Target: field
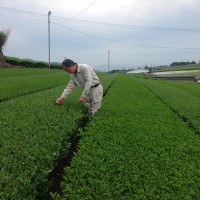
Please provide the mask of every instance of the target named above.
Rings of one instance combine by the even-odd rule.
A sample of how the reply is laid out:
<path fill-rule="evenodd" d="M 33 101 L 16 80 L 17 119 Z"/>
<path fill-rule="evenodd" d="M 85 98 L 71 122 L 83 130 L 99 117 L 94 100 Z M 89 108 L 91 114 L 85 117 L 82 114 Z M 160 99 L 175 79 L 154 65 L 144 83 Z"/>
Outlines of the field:
<path fill-rule="evenodd" d="M 200 199 L 200 102 L 200 88 L 198 84 L 193 82 L 175 82 L 156 80 L 142 76 L 135 77 L 131 75 L 100 73 L 98 75 L 104 88 L 104 99 L 100 110 L 93 118 L 86 118 L 83 105 L 77 104 L 81 89 L 75 90 L 61 106 L 55 105 L 55 100 L 62 92 L 70 77 L 64 72 L 59 70 L 23 69 L 0 69 L 1 89 L 0 102 L 0 132 L 1 136 L 0 145 L 0 155 L 1 159 L 0 170 L 0 199 L 47 199 L 68 200 L 133 199 Z M 56 171 L 61 159 L 70 160 L 66 156 L 71 150 L 73 142 L 77 138 L 76 151 L 72 151 L 72 158 L 68 164 L 62 167 L 65 172 L 61 174 L 60 185 L 52 186 L 59 176 L 53 176 L 51 172 L 58 173 L 62 171 Z"/>
<path fill-rule="evenodd" d="M 166 67 L 162 69 L 156 70 L 153 69 L 152 72 L 156 72 L 169 71 L 175 71 L 190 70 L 199 70 L 200 69 L 200 65 L 185 65 L 181 66 L 171 67 Z"/>

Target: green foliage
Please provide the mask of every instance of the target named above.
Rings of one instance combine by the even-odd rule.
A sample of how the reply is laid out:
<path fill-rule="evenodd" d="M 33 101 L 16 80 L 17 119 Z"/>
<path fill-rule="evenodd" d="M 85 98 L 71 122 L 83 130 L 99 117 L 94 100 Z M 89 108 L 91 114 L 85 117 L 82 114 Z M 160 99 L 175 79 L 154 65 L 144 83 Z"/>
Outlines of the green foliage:
<path fill-rule="evenodd" d="M 3 69 L 1 75 L 1 94 L 2 99 L 9 97 L 9 100 L 0 103 L 0 154 L 1 161 L 0 164 L 0 199 L 4 200 L 29 199 L 36 199 L 36 197 L 42 197 L 49 187 L 48 178 L 49 173 L 54 169 L 55 161 L 65 153 L 67 153 L 70 145 L 69 138 L 74 135 L 74 130 L 78 129 L 77 122 L 83 118 L 82 105 L 77 102 L 81 93 L 80 89 L 75 90 L 63 104 L 59 106 L 55 104 L 55 99 L 60 96 L 65 86 L 59 84 L 63 81 L 67 84 L 68 80 L 68 76 L 64 73 L 55 70 L 27 69 Z M 13 99 L 11 99 L 7 92 L 9 87 L 9 81 L 17 83 L 17 87 L 12 89 L 14 94 Z M 106 76 L 102 82 L 103 86 L 105 81 L 105 90 L 116 76 Z M 54 198 L 59 199 L 59 195 L 52 194 Z M 38 88 L 43 91 L 38 92 L 34 89 Z M 18 98 L 14 98 L 17 94 Z M 103 72 L 100 76 L 103 77 Z"/>
<path fill-rule="evenodd" d="M 149 76 L 144 73 L 134 73 L 136 74 L 132 73 L 132 75 L 130 72 L 129 76 L 132 76 L 138 78 L 149 78 Z"/>
<path fill-rule="evenodd" d="M 200 94 L 199 96 L 200 89 L 198 84 L 196 83 L 172 83 L 168 81 L 155 81 L 150 79 L 148 80 L 141 79 L 141 82 L 145 84 L 150 90 L 170 108 L 187 123 L 189 127 L 193 128 L 193 129 L 196 133 L 200 133 L 200 111 L 199 107 L 200 103 Z"/>
<path fill-rule="evenodd" d="M 193 64 L 197 64 L 196 63 L 195 61 L 190 62 L 188 61 L 186 62 L 175 62 L 171 63 L 170 67 L 171 66 L 181 66 Z"/>
<path fill-rule="evenodd" d="M 152 72 L 156 72 L 169 71 L 175 71 L 179 70 L 177 71 L 186 70 L 196 70 L 200 69 L 200 65 L 189 65 L 185 66 L 180 66 L 176 67 L 178 66 L 174 67 L 166 67 L 162 69 L 156 70 L 155 71 L 152 67 Z"/>
<path fill-rule="evenodd" d="M 9 31 L 5 31 L 4 33 L 4 31 L 0 31 L 0 52 L 2 52 L 2 48 L 5 44 L 9 35 Z"/>
<path fill-rule="evenodd" d="M 194 83 L 161 81 L 108 73 L 98 73 L 106 95 L 100 110 L 91 120 L 85 130 L 81 132 L 81 139 L 78 147 L 78 151 L 74 157 L 70 167 L 66 167 L 62 187 L 63 195 L 51 192 L 52 199 L 88 200 L 111 199 L 200 199 L 200 176 L 199 172 L 200 160 L 200 137 L 197 133 L 200 129 L 200 118 L 199 111 L 200 97 L 198 84 Z M 43 195 L 48 189 L 48 175 L 54 168 L 55 161 L 64 153 L 68 151 L 70 145 L 69 138 L 74 134 L 73 130 L 78 128 L 77 121 L 83 118 L 82 105 L 76 103 L 82 91 L 77 89 L 61 106 L 55 105 L 55 100 L 62 92 L 69 79 L 63 71 L 38 69 L 3 69 L 0 74 L 2 99 L 5 101 L 0 103 L 0 159 L 0 196 L 2 200 L 27 199 L 34 199 Z"/>
<path fill-rule="evenodd" d="M 186 82 L 182 81 L 183 82 L 179 81 L 178 82 L 174 81 L 166 81 L 162 82 L 162 81 L 159 83 L 163 84 L 167 84 L 165 85 L 171 86 L 186 92 L 192 95 L 193 96 L 200 98 L 200 89 L 199 84 L 195 82 L 191 82 L 187 81 Z"/>
<path fill-rule="evenodd" d="M 13 57 L 5 56 L 6 62 L 12 65 L 17 66 L 25 67 L 30 68 L 44 68 L 48 69 L 49 67 L 49 63 L 41 61 L 36 61 L 29 59 L 21 59 Z M 60 65 L 62 64 L 56 63 L 50 63 L 50 68 L 53 69 L 60 69 Z"/>
<path fill-rule="evenodd" d="M 57 73 L 62 72 L 59 70 L 53 70 L 45 69 L 41 69 L 37 70 L 39 69 L 27 68 L 1 68 L 0 71 L 0 78 L 16 77 L 20 77 L 20 78 L 24 76 L 26 76 L 41 75 Z M 64 71 L 63 72 L 64 74 Z"/>
<path fill-rule="evenodd" d="M 19 62 L 19 64 L 25 67 L 33 67 L 34 65 L 34 63 L 29 61 L 24 60 L 24 61 Z"/>
<path fill-rule="evenodd" d="M 13 76 L 1 78 L 0 81 L 0 91 L 1 89 L 0 97 L 0 101 L 4 101 L 10 99 L 15 98 L 19 96 L 28 94 L 46 89 L 52 88 L 56 86 L 66 84 L 67 80 L 69 80 L 69 76 L 65 73 L 63 71 L 59 71 L 58 73 L 41 74 L 22 76 L 23 77 L 17 76 L 13 77 Z"/>
<path fill-rule="evenodd" d="M 3 69 L 5 68 L 1 69 L 0 70 L 0 92 L 1 90 L 0 97 L 0 102 L 15 98 L 19 96 L 24 95 L 43 90 L 55 87 L 59 85 L 63 85 L 63 89 L 67 83 L 69 79 L 69 75 L 63 70 L 58 70 L 36 69 L 17 69 L 13 68 L 9 69 Z M 106 89 L 112 81 L 117 75 L 116 74 L 100 73 L 98 74 L 101 80 L 105 87 Z"/>
<path fill-rule="evenodd" d="M 76 121 L 82 117 L 81 105 L 75 103 L 80 93 L 74 93 L 68 101 L 61 106 L 55 105 L 55 100 L 59 95 L 63 88 L 63 85 L 55 88 L 26 96 L 9 101 L 0 104 L 1 113 L 0 116 L 1 121 L 0 125 L 1 139 L 0 149 L 1 165 L 0 177 L 1 176 L 0 184 L 3 188 L 0 193 L 1 199 L 34 199 L 38 192 L 41 194 L 46 191 L 48 187 L 47 182 L 48 175 L 53 169 L 54 161 L 58 158 L 61 148 L 68 149 L 69 147 L 68 139 L 73 130 L 76 126 Z"/>
<path fill-rule="evenodd" d="M 65 176 L 62 184 L 63 194 L 63 199 L 77 200 L 78 199 L 96 200 L 109 199 L 186 199 L 200 199 L 200 191 L 199 187 L 200 181 L 199 177 L 200 155 L 200 140 L 199 135 L 194 134 L 179 117 L 147 88 L 135 79 L 126 76 L 117 78 L 104 99 L 101 110 L 97 113 L 89 124 L 85 132 L 83 132 L 78 152 L 74 158 L 71 167 L 65 169 Z"/>
<path fill-rule="evenodd" d="M 62 199 L 58 193 L 50 193 L 52 200 L 62 200 Z"/>

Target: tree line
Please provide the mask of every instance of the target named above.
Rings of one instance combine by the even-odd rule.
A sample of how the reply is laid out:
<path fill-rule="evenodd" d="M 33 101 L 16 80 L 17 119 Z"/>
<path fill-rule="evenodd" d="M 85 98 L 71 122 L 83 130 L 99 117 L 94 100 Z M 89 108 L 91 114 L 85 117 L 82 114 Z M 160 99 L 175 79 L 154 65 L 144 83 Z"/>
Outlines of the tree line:
<path fill-rule="evenodd" d="M 196 64 L 196 62 L 194 61 L 190 62 L 189 61 L 185 62 L 173 62 L 169 65 L 172 66 L 180 66 L 187 65 Z"/>

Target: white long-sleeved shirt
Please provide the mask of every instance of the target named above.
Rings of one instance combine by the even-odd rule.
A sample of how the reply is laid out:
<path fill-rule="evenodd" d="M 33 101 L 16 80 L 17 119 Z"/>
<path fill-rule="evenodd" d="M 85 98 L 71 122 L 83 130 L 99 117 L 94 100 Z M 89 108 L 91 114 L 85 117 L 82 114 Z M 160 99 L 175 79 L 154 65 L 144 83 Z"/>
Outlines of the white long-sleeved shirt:
<path fill-rule="evenodd" d="M 85 98 L 87 97 L 90 91 L 91 87 L 95 85 L 100 83 L 100 81 L 93 69 L 93 68 L 86 64 L 77 64 L 77 72 L 73 74 L 70 74 L 70 80 L 67 86 L 64 90 L 64 91 L 61 96 L 62 98 L 66 99 L 69 94 L 75 89 L 75 87 L 79 86 L 83 88 L 85 88 L 84 89 L 81 96 Z"/>

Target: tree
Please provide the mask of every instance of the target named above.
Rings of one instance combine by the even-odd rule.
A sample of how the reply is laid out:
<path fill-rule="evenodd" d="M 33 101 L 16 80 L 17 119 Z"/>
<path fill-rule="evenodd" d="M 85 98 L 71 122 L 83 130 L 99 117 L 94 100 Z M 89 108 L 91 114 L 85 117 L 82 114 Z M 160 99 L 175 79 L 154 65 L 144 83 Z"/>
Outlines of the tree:
<path fill-rule="evenodd" d="M 6 62 L 4 58 L 3 51 L 3 47 L 6 43 L 7 39 L 9 35 L 9 32 L 11 31 L 7 31 L 3 32 L 5 31 L 0 31 L 0 68 L 4 66 Z"/>
<path fill-rule="evenodd" d="M 197 64 L 195 63 L 197 62 L 193 61 L 189 64 Z"/>

